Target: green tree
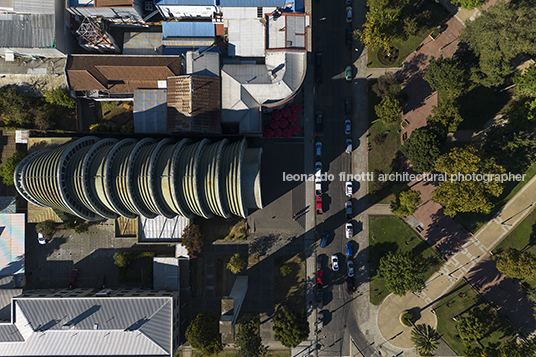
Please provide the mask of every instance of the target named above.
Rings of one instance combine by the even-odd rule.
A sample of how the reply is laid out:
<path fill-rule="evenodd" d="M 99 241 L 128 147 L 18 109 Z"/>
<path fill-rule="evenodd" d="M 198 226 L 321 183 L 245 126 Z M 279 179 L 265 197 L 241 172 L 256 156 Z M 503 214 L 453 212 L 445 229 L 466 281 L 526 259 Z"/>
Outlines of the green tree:
<path fill-rule="evenodd" d="M 442 56 L 437 59 L 432 56 L 429 61 L 429 66 L 427 67 L 424 79 L 428 82 L 431 88 L 450 98 L 456 98 L 462 95 L 465 91 L 467 89 L 468 75 L 458 59 L 454 57 L 450 58 L 443 58 Z"/>
<path fill-rule="evenodd" d="M 357 30 L 355 31 L 360 37 L 360 39 L 370 51 L 371 51 L 379 47 L 383 47 L 387 50 L 389 50 L 393 40 L 396 36 L 396 30 L 399 13 L 399 10 L 388 8 L 381 8 L 374 6 L 369 6 L 369 9 L 366 14 L 366 20 L 363 31 Z"/>
<path fill-rule="evenodd" d="M 227 265 L 227 269 L 231 271 L 232 273 L 236 274 L 243 270 L 245 268 L 246 264 L 246 263 L 239 253 L 235 253 L 230 259 Z"/>
<path fill-rule="evenodd" d="M 440 336 L 435 329 L 428 325 L 424 324 L 415 325 L 411 333 L 411 340 L 420 355 L 426 355 L 424 356 L 432 355 L 438 347 L 438 341 Z"/>
<path fill-rule="evenodd" d="M 16 167 L 20 162 L 27 155 L 20 151 L 15 151 L 12 155 L 3 162 L 0 167 L 0 176 L 2 176 L 2 180 L 4 184 L 9 185 L 14 185 L 14 174 Z"/>
<path fill-rule="evenodd" d="M 293 313 L 284 305 L 275 316 L 273 329 L 276 340 L 280 341 L 283 346 L 290 348 L 294 348 L 307 339 L 309 335 L 309 325 L 305 313 Z"/>
<path fill-rule="evenodd" d="M 32 108 L 32 99 L 23 93 L 19 93 L 15 87 L 2 87 L 0 90 L 0 119 L 3 121 L 5 125 L 14 126 L 25 128 L 31 127 L 33 124 L 33 118 L 31 110 Z"/>
<path fill-rule="evenodd" d="M 46 221 L 38 223 L 36 226 L 36 230 L 37 232 L 42 234 L 46 237 L 48 238 L 52 236 L 56 231 L 56 223 L 51 220 L 46 220 Z"/>
<path fill-rule="evenodd" d="M 461 318 L 457 325 L 458 332 L 462 340 L 467 343 L 478 341 L 494 329 L 497 323 L 497 319 L 494 313 L 489 308 L 483 309 L 475 307 Z"/>
<path fill-rule="evenodd" d="M 489 130 L 483 143 L 483 149 L 487 155 L 496 159 L 497 163 L 506 169 L 511 172 L 523 172 L 536 161 L 534 153 L 536 152 L 536 138 L 533 136 L 521 131 L 515 131 L 506 126 L 504 127 L 493 127 Z"/>
<path fill-rule="evenodd" d="M 432 200 L 444 206 L 444 213 L 452 217 L 459 212 L 489 212 L 493 206 L 490 197 L 498 197 L 502 192 L 505 185 L 496 179 L 496 176 L 505 172 L 504 168 L 496 164 L 494 159 L 485 157 L 483 151 L 472 144 L 463 148 L 459 147 L 454 149 L 438 158 L 435 164 L 435 170 L 446 175 L 445 181 L 439 182 L 438 186 L 432 193 Z"/>
<path fill-rule="evenodd" d="M 445 98 L 441 97 L 439 101 L 438 105 L 432 108 L 432 112 L 433 116 L 428 116 L 427 121 L 428 123 L 433 125 L 446 131 L 455 131 L 457 127 L 463 120 L 463 119 L 459 113 L 459 109 L 456 103 L 453 99 Z"/>
<path fill-rule="evenodd" d="M 516 94 L 521 97 L 536 97 L 536 65 L 532 64 L 522 72 L 515 75 L 513 80 L 516 85 Z"/>
<path fill-rule="evenodd" d="M 465 9 L 470 10 L 475 9 L 473 8 L 478 8 L 487 2 L 487 0 L 451 0 L 451 4 L 458 5 Z"/>
<path fill-rule="evenodd" d="M 499 348 L 499 357 L 523 357 L 536 356 L 536 345 L 533 338 L 528 338 L 524 336 L 521 340 L 521 342 L 517 343 L 513 341 L 506 343 Z"/>
<path fill-rule="evenodd" d="M 532 280 L 536 278 L 536 256 L 530 252 L 526 251 L 521 251 L 514 248 L 509 248 L 501 253 L 498 258 L 496 265 L 497 269 L 508 278 Z"/>
<path fill-rule="evenodd" d="M 427 268 L 427 264 L 423 259 L 419 259 L 407 252 L 396 253 L 390 252 L 388 254 L 380 259 L 378 271 L 379 276 L 383 279 L 388 290 L 399 296 L 404 296 L 408 292 L 420 292 L 425 284 L 424 277 L 424 273 Z"/>
<path fill-rule="evenodd" d="M 502 85 L 507 77 L 516 71 L 512 60 L 522 52 L 533 57 L 536 53 L 536 13 L 536 8 L 534 0 L 512 2 L 498 2 L 473 21 L 468 22 L 457 39 L 468 44 L 470 49 L 475 53 L 479 60 L 479 64 L 473 73 L 472 80 L 480 84 L 489 87 Z"/>
<path fill-rule="evenodd" d="M 262 340 L 259 333 L 259 329 L 252 324 L 254 323 L 248 322 L 240 325 L 239 331 L 237 332 L 235 342 L 235 346 L 239 349 L 235 357 L 260 357 L 267 356 L 267 348 L 262 344 Z"/>
<path fill-rule="evenodd" d="M 84 222 L 81 223 L 75 226 L 74 231 L 79 234 L 83 233 L 88 232 L 89 228 L 89 227 L 88 223 Z"/>
<path fill-rule="evenodd" d="M 68 88 L 64 87 L 59 87 L 54 90 L 50 91 L 45 91 L 44 95 L 47 102 L 53 104 L 69 108 L 75 108 L 76 104 L 76 100 L 70 95 Z"/>
<path fill-rule="evenodd" d="M 414 170 L 417 172 L 430 172 L 434 167 L 435 161 L 441 156 L 441 149 L 445 138 L 437 127 L 429 125 L 429 126 L 419 128 L 413 131 L 410 137 L 406 140 L 401 148 L 402 153 L 410 160 Z"/>
<path fill-rule="evenodd" d="M 55 126 L 55 118 L 56 112 L 54 106 L 48 104 L 43 105 L 37 108 L 34 120 L 34 123 L 37 129 L 42 130 L 49 130 Z"/>
<path fill-rule="evenodd" d="M 209 356 L 214 355 L 222 351 L 221 335 L 219 331 L 219 315 L 210 313 L 199 313 L 194 319 L 187 328 L 185 335 L 186 338 L 192 347 L 201 351 L 204 355 Z"/>
<path fill-rule="evenodd" d="M 280 272 L 283 277 L 287 276 L 288 275 L 292 272 L 292 268 L 291 267 L 287 262 L 280 267 Z"/>
<path fill-rule="evenodd" d="M 393 96 L 385 96 L 381 101 L 381 102 L 374 107 L 375 111 L 377 115 L 383 122 L 387 123 L 391 123 L 396 122 L 401 120 L 402 111 L 403 107 L 400 99 Z"/>
<path fill-rule="evenodd" d="M 422 202 L 420 195 L 420 192 L 411 189 L 409 190 L 403 191 L 397 196 L 395 201 L 391 202 L 391 212 L 396 215 L 401 216 L 409 216 L 413 215 L 417 208 Z"/>
<path fill-rule="evenodd" d="M 197 254 L 201 252 L 203 246 L 206 238 L 204 234 L 202 234 L 199 226 L 194 223 L 190 224 L 184 229 L 182 237 L 182 243 L 187 249 L 189 255 L 193 258 L 195 258 Z"/>
<path fill-rule="evenodd" d="M 393 72 L 387 72 L 378 77 L 377 82 L 372 86 L 372 90 L 381 98 L 385 98 L 391 96 L 398 98 L 401 93 L 401 81 L 397 80 Z"/>

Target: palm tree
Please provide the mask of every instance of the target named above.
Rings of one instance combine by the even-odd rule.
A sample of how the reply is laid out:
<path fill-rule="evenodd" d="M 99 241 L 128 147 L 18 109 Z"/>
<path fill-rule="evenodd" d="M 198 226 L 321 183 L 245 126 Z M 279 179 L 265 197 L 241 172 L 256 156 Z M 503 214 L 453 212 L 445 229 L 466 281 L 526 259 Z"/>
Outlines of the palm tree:
<path fill-rule="evenodd" d="M 411 340 L 420 355 L 430 355 L 437 349 L 440 336 L 435 329 L 428 325 L 424 324 L 415 325 L 411 333 Z"/>

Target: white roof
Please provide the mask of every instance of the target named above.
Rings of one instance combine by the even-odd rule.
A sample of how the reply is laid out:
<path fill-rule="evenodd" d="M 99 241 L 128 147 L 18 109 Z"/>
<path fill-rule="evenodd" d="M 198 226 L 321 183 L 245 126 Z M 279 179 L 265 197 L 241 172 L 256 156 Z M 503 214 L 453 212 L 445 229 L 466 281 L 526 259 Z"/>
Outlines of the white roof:
<path fill-rule="evenodd" d="M 151 219 L 141 216 L 139 217 L 140 227 L 140 241 L 144 242 L 153 241 L 179 241 L 182 236 L 183 231 L 189 222 L 189 219 L 185 217 L 177 215 L 176 217 L 169 219 L 163 216 L 158 216 L 153 219 Z"/>

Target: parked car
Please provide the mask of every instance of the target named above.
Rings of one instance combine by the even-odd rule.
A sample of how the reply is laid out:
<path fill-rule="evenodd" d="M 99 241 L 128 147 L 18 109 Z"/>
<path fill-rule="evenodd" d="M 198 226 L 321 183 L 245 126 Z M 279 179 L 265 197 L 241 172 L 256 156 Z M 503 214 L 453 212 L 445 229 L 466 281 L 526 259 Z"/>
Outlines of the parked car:
<path fill-rule="evenodd" d="M 317 196 L 321 196 L 322 194 L 322 184 L 320 180 L 319 180 L 315 182 L 315 195 Z"/>
<path fill-rule="evenodd" d="M 346 27 L 346 44 L 347 46 L 351 46 L 352 45 L 353 33 L 352 29 L 348 27 L 347 29 Z"/>
<path fill-rule="evenodd" d="M 315 182 L 320 179 L 320 177 L 322 170 L 322 163 L 319 161 L 318 160 L 315 164 Z"/>
<path fill-rule="evenodd" d="M 347 294 L 349 295 L 353 294 L 354 291 L 353 280 L 351 277 L 348 277 L 346 280 Z"/>
<path fill-rule="evenodd" d="M 351 154 L 353 149 L 352 146 L 352 139 L 346 139 L 346 153 Z"/>
<path fill-rule="evenodd" d="M 317 293 L 317 308 L 318 310 L 322 310 L 323 308 L 323 292 L 322 290 L 318 290 Z"/>
<path fill-rule="evenodd" d="M 69 288 L 72 289 L 77 288 L 78 278 L 79 273 L 78 269 L 74 268 L 71 270 L 70 277 L 70 283 Z"/>
<path fill-rule="evenodd" d="M 353 237 L 353 224 L 351 222 L 347 222 L 349 223 L 346 223 L 345 228 L 346 238 L 348 239 L 352 239 Z"/>
<path fill-rule="evenodd" d="M 339 271 L 339 264 L 338 257 L 336 255 L 332 255 L 331 258 L 332 269 L 334 272 Z"/>
<path fill-rule="evenodd" d="M 352 7 L 348 6 L 347 8 L 346 6 L 346 23 L 351 23 L 352 21 Z"/>
<path fill-rule="evenodd" d="M 348 260 L 347 263 L 348 277 L 353 277 L 354 275 L 354 265 L 352 260 Z"/>
<path fill-rule="evenodd" d="M 323 312 L 318 312 L 317 315 L 317 329 L 319 330 L 323 329 L 324 323 L 323 325 L 324 317 Z"/>
<path fill-rule="evenodd" d="M 352 79 L 352 68 L 351 66 L 347 66 L 345 69 L 345 77 L 346 81 L 351 81 Z"/>
<path fill-rule="evenodd" d="M 351 242 L 347 242 L 345 247 L 346 249 L 346 256 L 349 257 L 353 256 L 353 246 Z"/>
<path fill-rule="evenodd" d="M 317 196 L 316 199 L 316 208 L 317 214 L 321 214 L 323 213 L 322 206 L 322 198 L 321 196 Z"/>
<path fill-rule="evenodd" d="M 346 217 L 347 219 L 351 219 L 352 217 L 352 205 L 351 201 L 346 201 L 345 205 L 346 211 Z"/>
<path fill-rule="evenodd" d="M 319 256 L 317 258 L 317 270 L 321 270 L 322 268 L 322 258 L 323 257 Z"/>
<path fill-rule="evenodd" d="M 320 142 L 316 142 L 315 146 L 316 150 L 316 156 L 321 156 L 322 147 L 322 143 Z"/>
<path fill-rule="evenodd" d="M 322 132 L 323 130 L 323 115 L 322 111 L 317 111 L 316 114 L 316 132 Z"/>
<path fill-rule="evenodd" d="M 327 241 L 329 237 L 329 233 L 325 231 L 324 231 L 322 235 L 322 237 L 320 245 L 321 248 L 325 248 L 327 244 Z"/>
<path fill-rule="evenodd" d="M 347 181 L 345 185 L 345 193 L 347 197 L 351 197 L 353 194 L 353 185 L 351 181 Z"/>
<path fill-rule="evenodd" d="M 316 50 L 315 53 L 315 64 L 318 68 L 319 67 L 322 65 L 322 50 Z"/>
<path fill-rule="evenodd" d="M 346 98 L 345 101 L 345 115 L 351 115 L 352 113 L 352 102 L 351 98 Z"/>
<path fill-rule="evenodd" d="M 344 123 L 345 125 L 345 134 L 347 134 L 347 135 L 351 134 L 351 121 L 348 119 L 346 119 Z"/>
<path fill-rule="evenodd" d="M 317 285 L 320 284 L 320 287 L 323 283 L 323 272 L 322 270 L 318 270 L 316 274 L 317 278 Z"/>
<path fill-rule="evenodd" d="M 315 69 L 315 82 L 317 83 L 321 83 L 322 81 L 322 68 L 321 66 L 317 66 Z"/>
<path fill-rule="evenodd" d="M 43 234 L 42 233 L 38 233 L 38 240 L 39 244 L 43 245 L 47 243 L 45 238 Z"/>

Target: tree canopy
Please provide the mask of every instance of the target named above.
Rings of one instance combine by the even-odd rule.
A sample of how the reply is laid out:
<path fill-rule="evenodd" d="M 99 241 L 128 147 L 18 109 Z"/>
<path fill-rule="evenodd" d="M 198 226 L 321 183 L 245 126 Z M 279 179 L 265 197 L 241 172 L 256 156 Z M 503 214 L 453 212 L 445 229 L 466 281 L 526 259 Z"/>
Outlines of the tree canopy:
<path fill-rule="evenodd" d="M 432 115 L 427 117 L 427 121 L 428 123 L 442 129 L 444 131 L 455 131 L 457 127 L 463 120 L 459 112 L 459 109 L 455 101 L 455 100 L 447 98 L 440 98 L 438 105 L 432 108 Z"/>
<path fill-rule="evenodd" d="M 59 87 L 54 90 L 50 91 L 45 91 L 44 95 L 47 102 L 53 104 L 70 108 L 75 108 L 76 104 L 76 100 L 72 97 L 70 95 L 68 88 L 63 87 Z"/>
<path fill-rule="evenodd" d="M 401 216 L 411 216 L 416 210 L 422 201 L 420 196 L 420 192 L 410 189 L 409 190 L 403 191 L 397 196 L 395 201 L 391 202 L 391 212 L 396 215 Z"/>
<path fill-rule="evenodd" d="M 380 277 L 384 279 L 387 289 L 397 295 L 403 296 L 408 292 L 420 292 L 425 283 L 424 278 L 424 273 L 427 268 L 427 263 L 422 259 L 417 259 L 411 254 L 407 252 L 396 253 L 390 252 L 388 254 L 380 259 L 378 271 Z"/>
<path fill-rule="evenodd" d="M 387 123 L 391 123 L 396 122 L 401 120 L 402 111 L 403 107 L 400 99 L 392 95 L 390 95 L 383 98 L 380 103 L 375 106 L 374 108 L 377 115 L 383 122 Z"/>
<path fill-rule="evenodd" d="M 14 174 L 16 167 L 21 160 L 27 155 L 20 151 L 15 151 L 12 155 L 3 162 L 0 167 L 0 176 L 2 176 L 2 180 L 4 184 L 9 185 L 14 185 Z"/>
<path fill-rule="evenodd" d="M 410 160 L 414 170 L 421 173 L 431 171 L 434 167 L 434 163 L 440 155 L 444 140 L 444 136 L 436 126 L 430 125 L 416 129 L 412 132 L 410 137 L 406 140 L 401 148 L 401 150 L 404 154 Z"/>
<path fill-rule="evenodd" d="M 190 224 L 184 229 L 182 237 L 182 244 L 187 248 L 188 252 L 191 257 L 195 258 L 198 253 L 200 253 L 205 242 L 206 237 L 201 231 L 199 226 L 194 223 Z"/>
<path fill-rule="evenodd" d="M 469 44 L 469 48 L 479 57 L 479 63 L 472 76 L 473 81 L 488 87 L 503 85 L 506 77 L 514 73 L 515 69 L 512 60 L 517 56 L 522 53 L 532 56 L 536 54 L 536 14 L 536 0 L 525 0 L 513 2 L 499 2 L 492 6 L 473 21 L 467 22 L 458 39 Z"/>
<path fill-rule="evenodd" d="M 536 65 L 533 64 L 527 68 L 522 72 L 514 76 L 513 80 L 516 85 L 516 95 L 523 97 L 536 97 Z"/>
<path fill-rule="evenodd" d="M 210 313 L 199 313 L 194 319 L 187 328 L 185 336 L 193 348 L 200 350 L 203 354 L 208 356 L 216 354 L 222 351 L 221 335 L 219 331 L 219 315 Z"/>
<path fill-rule="evenodd" d="M 231 271 L 232 273 L 236 274 L 243 270 L 244 269 L 246 265 L 246 263 L 239 253 L 235 253 L 230 259 L 227 265 L 227 269 Z"/>
<path fill-rule="evenodd" d="M 435 164 L 435 170 L 441 173 L 446 173 L 446 180 L 439 183 L 438 187 L 432 192 L 432 200 L 444 206 L 444 213 L 452 217 L 459 212 L 489 212 L 494 205 L 489 198 L 493 196 L 497 197 L 503 192 L 504 184 L 496 180 L 495 174 L 501 174 L 505 172 L 504 168 L 496 164 L 494 159 L 485 157 L 483 152 L 475 146 L 471 145 L 468 146 L 455 148 L 448 153 L 443 155 L 438 158 Z"/>
<path fill-rule="evenodd" d="M 431 88 L 450 98 L 456 98 L 462 95 L 467 88 L 468 78 L 467 72 L 456 57 L 444 58 L 442 56 L 437 59 L 432 56 L 429 61 L 429 66 L 427 67 L 424 79 L 428 82 Z"/>
<path fill-rule="evenodd" d="M 373 84 L 372 89 L 378 97 L 383 98 L 390 96 L 399 97 L 401 93 L 401 81 L 397 80 L 393 72 L 387 72 L 378 77 L 377 82 Z"/>
<path fill-rule="evenodd" d="M 528 251 L 521 251 L 514 248 L 510 248 L 502 252 L 499 256 L 496 265 L 497 269 L 508 278 L 532 280 L 536 278 L 536 256 Z"/>
<path fill-rule="evenodd" d="M 429 356 L 434 353 L 438 346 L 438 341 L 440 336 L 435 329 L 428 325 L 424 324 L 415 325 L 411 333 L 411 340 L 420 355 L 425 356 Z"/>
<path fill-rule="evenodd" d="M 309 325 L 305 313 L 293 313 L 285 306 L 283 306 L 274 317 L 274 323 L 273 330 L 275 335 L 275 339 L 281 342 L 282 345 L 289 348 L 294 348 L 307 339 L 309 335 Z"/>
<path fill-rule="evenodd" d="M 461 6 L 462 8 L 470 10 L 481 6 L 487 2 L 487 0 L 451 0 L 451 3 Z"/>
<path fill-rule="evenodd" d="M 240 324 L 240 328 L 236 334 L 235 343 L 234 343 L 238 350 L 236 357 L 262 357 L 267 355 L 267 349 L 262 343 L 262 338 L 260 337 L 259 330 L 252 322 L 248 322 Z"/>
<path fill-rule="evenodd" d="M 515 131 L 507 127 L 494 127 L 489 130 L 483 143 L 483 149 L 489 156 L 493 156 L 498 164 L 504 167 L 509 171 L 514 172 L 524 172 L 532 164 L 536 161 L 535 153 L 536 151 L 536 137 L 520 131 Z"/>
<path fill-rule="evenodd" d="M 475 307 L 464 315 L 458 323 L 457 328 L 461 339 L 466 342 L 478 341 L 494 329 L 497 323 L 497 319 L 493 311 L 488 308 L 484 309 L 477 307 Z"/>
<path fill-rule="evenodd" d="M 369 1 L 369 9 L 366 14 L 366 21 L 363 27 L 363 31 L 356 30 L 360 38 L 360 39 L 365 45 L 371 51 L 377 48 L 382 47 L 389 49 L 393 40 L 396 35 L 396 24 L 398 20 L 398 11 L 395 9 L 390 9 L 385 7 L 371 6 Z"/>
<path fill-rule="evenodd" d="M 32 99 L 23 93 L 19 93 L 15 87 L 2 87 L 0 90 L 0 120 L 7 126 L 13 126 L 25 128 L 31 127 L 33 123 L 33 117 L 31 112 L 32 106 Z"/>

